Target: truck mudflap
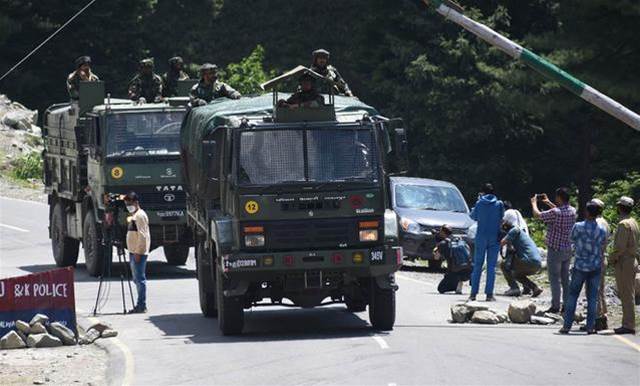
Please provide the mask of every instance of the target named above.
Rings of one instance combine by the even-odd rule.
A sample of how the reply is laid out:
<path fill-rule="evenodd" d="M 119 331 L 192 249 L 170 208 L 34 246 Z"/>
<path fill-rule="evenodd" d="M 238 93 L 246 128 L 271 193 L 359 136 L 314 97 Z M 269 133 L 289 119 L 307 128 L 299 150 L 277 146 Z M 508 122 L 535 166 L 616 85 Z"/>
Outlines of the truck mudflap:
<path fill-rule="evenodd" d="M 223 273 L 230 275 L 245 273 L 263 273 L 270 272 L 340 270 L 352 272 L 361 276 L 366 275 L 375 277 L 394 272 L 398 270 L 402 264 L 402 247 L 385 245 L 368 248 L 307 251 L 295 251 L 264 253 L 238 253 L 223 255 L 220 263 Z"/>

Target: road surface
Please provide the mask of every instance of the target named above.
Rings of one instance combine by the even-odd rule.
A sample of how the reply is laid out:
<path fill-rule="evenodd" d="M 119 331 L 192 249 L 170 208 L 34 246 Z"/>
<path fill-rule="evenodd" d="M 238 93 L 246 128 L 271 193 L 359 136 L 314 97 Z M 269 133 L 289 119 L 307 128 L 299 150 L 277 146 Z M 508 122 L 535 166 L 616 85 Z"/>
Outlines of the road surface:
<path fill-rule="evenodd" d="M 519 384 L 632 385 L 640 385 L 640 338 L 627 336 L 622 340 L 613 336 L 556 335 L 557 327 L 505 325 L 493 326 L 457 325 L 447 323 L 449 304 L 464 299 L 464 295 L 437 295 L 434 283 L 403 273 L 398 274 L 397 322 L 394 330 L 388 333 L 376 333 L 371 330 L 366 313 L 350 314 L 343 305 L 307 310 L 264 307 L 247 311 L 245 333 L 238 337 L 225 337 L 218 332 L 216 319 L 203 318 L 200 313 L 192 250 L 187 267 L 170 267 L 164 264 L 161 250 L 152 252 L 148 272 L 148 314 L 120 316 L 121 306 L 119 282 L 112 282 L 109 299 L 98 318 L 111 324 L 119 331 L 118 346 L 123 354 L 124 381 L 142 385 L 186 384 L 265 385 L 347 384 L 352 385 L 417 385 L 427 384 L 450 385 L 515 385 Z M 48 207 L 38 203 L 0 198 L 0 278 L 55 268 L 47 235 Z M 79 315 L 90 316 L 99 282 L 86 274 L 82 254 L 76 272 L 76 300 Z M 498 299 L 503 306 L 507 299 Z"/>

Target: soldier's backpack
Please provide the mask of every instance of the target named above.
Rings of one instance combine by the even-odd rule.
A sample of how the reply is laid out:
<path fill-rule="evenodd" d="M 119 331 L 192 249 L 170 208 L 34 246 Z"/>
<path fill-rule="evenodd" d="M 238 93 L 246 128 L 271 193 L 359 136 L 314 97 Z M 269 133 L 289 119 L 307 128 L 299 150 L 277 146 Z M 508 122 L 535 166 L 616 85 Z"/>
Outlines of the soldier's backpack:
<path fill-rule="evenodd" d="M 455 272 L 470 271 L 472 268 L 472 261 L 470 247 L 466 241 L 459 237 L 453 237 L 450 242 L 450 260 L 451 264 L 450 271 Z"/>

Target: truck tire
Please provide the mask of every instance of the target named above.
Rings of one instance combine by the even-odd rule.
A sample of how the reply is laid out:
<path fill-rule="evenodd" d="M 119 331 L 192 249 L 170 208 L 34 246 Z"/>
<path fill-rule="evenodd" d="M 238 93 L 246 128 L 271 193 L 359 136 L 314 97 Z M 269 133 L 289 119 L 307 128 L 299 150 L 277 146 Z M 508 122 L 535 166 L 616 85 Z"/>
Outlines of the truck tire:
<path fill-rule="evenodd" d="M 211 267 L 204 262 L 207 256 L 202 242 L 197 242 L 195 247 L 196 257 L 196 266 L 198 285 L 200 306 L 202 314 L 206 317 L 217 317 L 218 313 L 216 301 L 215 281 L 212 275 Z"/>
<path fill-rule="evenodd" d="M 380 288 L 376 280 L 372 279 L 371 282 L 371 299 L 369 307 L 369 319 L 374 329 L 382 331 L 392 330 L 395 322 L 396 303 L 395 290 L 391 288 Z"/>
<path fill-rule="evenodd" d="M 239 296 L 231 297 L 224 297 L 224 279 L 220 269 L 216 269 L 216 288 L 218 311 L 218 319 L 219 327 L 223 335 L 238 335 L 242 333 L 244 322 L 244 315 L 243 298 Z"/>
<path fill-rule="evenodd" d="M 188 258 L 189 250 L 189 245 L 174 244 L 172 245 L 167 245 L 163 246 L 163 248 L 166 260 L 169 265 L 180 266 L 185 265 Z"/>
<path fill-rule="evenodd" d="M 89 210 L 84 219 L 83 226 L 83 247 L 85 258 L 85 262 L 88 273 L 93 277 L 97 277 L 103 274 L 105 270 L 105 258 L 107 258 L 105 251 L 106 248 L 102 245 L 101 237 L 98 231 L 98 226 L 93 211 Z M 109 254 L 108 259 L 112 258 Z"/>
<path fill-rule="evenodd" d="M 66 226 L 66 213 L 65 215 L 63 204 L 59 202 L 55 204 L 50 220 L 50 232 L 53 255 L 55 262 L 58 267 L 62 267 L 75 266 L 77 262 L 79 249 L 79 240 L 68 237 Z"/>
<path fill-rule="evenodd" d="M 346 307 L 349 312 L 362 312 L 366 310 L 367 302 L 363 299 L 359 299 L 353 298 L 349 295 L 345 295 L 344 298 Z"/>

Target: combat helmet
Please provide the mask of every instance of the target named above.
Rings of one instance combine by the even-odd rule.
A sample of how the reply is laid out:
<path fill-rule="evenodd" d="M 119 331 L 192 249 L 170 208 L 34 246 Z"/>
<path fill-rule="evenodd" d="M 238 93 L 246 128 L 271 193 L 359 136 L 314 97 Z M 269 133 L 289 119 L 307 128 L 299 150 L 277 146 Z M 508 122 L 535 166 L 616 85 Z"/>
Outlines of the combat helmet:
<path fill-rule="evenodd" d="M 169 66 L 172 67 L 173 67 L 177 64 L 184 64 L 183 58 L 179 56 L 177 56 L 170 58 L 168 61 Z"/>
<path fill-rule="evenodd" d="M 78 68 L 85 64 L 91 64 L 91 60 L 90 56 L 80 56 L 75 60 L 75 64 L 76 68 Z"/>
<path fill-rule="evenodd" d="M 318 57 L 322 56 L 327 58 L 328 60 L 330 56 L 330 52 L 324 49 L 318 49 L 312 52 L 312 57 L 314 60 Z"/>

